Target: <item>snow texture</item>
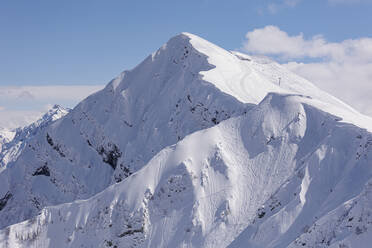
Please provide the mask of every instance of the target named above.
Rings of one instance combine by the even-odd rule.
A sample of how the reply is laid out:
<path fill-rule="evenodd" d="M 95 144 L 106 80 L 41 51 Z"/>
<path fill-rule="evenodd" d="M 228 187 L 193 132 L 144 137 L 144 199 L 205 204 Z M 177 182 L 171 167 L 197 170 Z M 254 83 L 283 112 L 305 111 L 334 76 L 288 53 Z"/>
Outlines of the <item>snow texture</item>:
<path fill-rule="evenodd" d="M 70 110 L 58 105 L 55 105 L 37 121 L 27 126 L 22 128 L 18 128 L 14 130 L 0 130 L 0 168 L 3 170 L 6 165 L 10 162 L 15 161 L 23 149 L 28 140 L 34 136 L 42 129 L 46 127 L 58 119 L 66 115 Z"/>
<path fill-rule="evenodd" d="M 48 125 L 28 140 L 16 160 L 9 163 L 0 174 L 0 247 L 263 247 L 368 247 L 371 241 L 372 205 L 372 121 L 337 99 L 318 89 L 309 82 L 295 75 L 271 60 L 224 50 L 192 34 L 184 33 L 173 38 L 134 69 L 122 73 L 101 91 L 90 96 L 64 117 Z"/>

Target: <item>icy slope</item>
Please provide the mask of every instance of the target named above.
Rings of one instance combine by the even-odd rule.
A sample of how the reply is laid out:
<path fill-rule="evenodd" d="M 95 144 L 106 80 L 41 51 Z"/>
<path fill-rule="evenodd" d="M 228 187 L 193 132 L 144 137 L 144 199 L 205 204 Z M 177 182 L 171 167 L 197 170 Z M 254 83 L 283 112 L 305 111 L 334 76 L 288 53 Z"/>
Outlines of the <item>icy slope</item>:
<path fill-rule="evenodd" d="M 261 103 L 242 116 L 229 119 L 211 128 L 194 133 L 176 144 L 161 151 L 143 168 L 120 183 L 112 186 L 90 199 L 46 208 L 35 218 L 6 228 L 0 232 L 0 244 L 4 247 L 236 247 L 304 247 L 323 247 L 316 242 L 326 236 L 323 246 L 352 242 L 357 239 L 367 239 L 370 232 L 369 211 L 371 204 L 369 180 L 372 174 L 372 135 L 365 130 L 350 124 L 341 123 L 337 118 L 310 105 L 313 100 L 301 96 L 269 94 Z M 343 215 L 344 230 L 336 220 Z M 327 222 L 327 226 L 319 227 L 318 222 Z M 363 223 L 358 222 L 360 215 Z M 346 225 L 354 225 L 348 229 Z"/>
<path fill-rule="evenodd" d="M 33 123 L 27 126 L 22 128 L 18 128 L 12 131 L 7 131 L 5 136 L 3 136 L 2 132 L 0 129 L 0 168 L 2 171 L 7 164 L 12 161 L 15 161 L 25 146 L 26 142 L 38 133 L 42 129 L 46 127 L 58 119 L 66 115 L 70 110 L 58 105 L 54 105 L 48 112 L 43 115 L 40 119 Z M 4 137 L 6 139 L 1 139 Z"/>

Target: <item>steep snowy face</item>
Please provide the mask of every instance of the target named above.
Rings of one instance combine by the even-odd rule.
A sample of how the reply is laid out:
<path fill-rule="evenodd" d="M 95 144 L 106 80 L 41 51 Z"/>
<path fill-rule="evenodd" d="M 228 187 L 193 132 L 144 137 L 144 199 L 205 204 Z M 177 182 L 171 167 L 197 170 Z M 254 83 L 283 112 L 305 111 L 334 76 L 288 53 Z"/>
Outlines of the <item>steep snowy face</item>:
<path fill-rule="evenodd" d="M 3 132 L 4 134 L 0 131 L 0 170 L 3 170 L 8 163 L 15 161 L 25 146 L 26 142 L 38 133 L 42 129 L 46 127 L 55 121 L 61 118 L 67 114 L 70 110 L 58 105 L 55 105 L 45 113 L 40 119 L 33 123 L 25 127 L 21 128 L 11 131 Z"/>
<path fill-rule="evenodd" d="M 370 179 L 366 184 L 362 192 L 355 197 L 339 205 L 337 208 L 318 219 L 311 225 L 307 226 L 302 234 L 293 241 L 288 247 L 321 247 L 343 248 L 350 247 L 367 248 L 371 247 L 372 222 L 372 218 L 371 214 L 372 210 L 372 182 Z"/>
<path fill-rule="evenodd" d="M 370 247 L 370 241 L 366 238 L 371 231 L 371 223 L 370 212 L 372 204 L 371 197 L 372 162 L 372 134 L 364 129 L 342 122 L 340 118 L 330 115 L 312 107 L 308 99 L 304 99 L 307 127 L 304 136 L 300 141 L 296 157 L 296 169 L 284 183 L 262 205 L 258 212 L 256 219 L 250 223 L 247 228 L 227 247 L 231 248 L 244 247 L 331 247 Z"/>
<path fill-rule="evenodd" d="M 207 56 L 197 51 L 192 45 L 188 36 L 181 35 L 172 39 L 133 70 L 125 72 L 108 84 L 106 88 L 82 101 L 71 113 L 44 129 L 28 142 L 25 148 L 9 169 L 0 174 L 2 184 L 0 197 L 10 196 L 0 213 L 0 226 L 2 227 L 33 217 L 42 207 L 89 197 L 101 191 L 111 184 L 122 180 L 138 170 L 165 146 L 173 144 L 192 132 L 213 126 L 224 120 L 244 113 L 254 105 L 241 102 L 234 97 L 223 92 L 210 83 L 203 80 L 200 72 L 215 67 L 208 63 Z"/>
<path fill-rule="evenodd" d="M 2 128 L 0 128 L 0 152 L 2 151 L 4 144 L 8 143 L 13 139 L 15 135 L 15 131 L 9 130 Z"/>
<path fill-rule="evenodd" d="M 70 117 L 78 128 L 86 143 L 101 154 L 104 160 L 114 151 L 117 158 L 109 165 L 115 169 L 113 180 L 117 182 L 139 169 L 164 147 L 175 143 L 194 131 L 210 127 L 230 117 L 240 115 L 253 106 L 249 102 L 243 103 L 232 96 L 224 93 L 212 83 L 203 80 L 200 72 L 209 70 L 215 66 L 208 63 L 207 56 L 195 49 L 188 36 L 180 35 L 173 38 L 164 45 L 160 49 L 131 71 L 125 71 L 117 78 L 110 82 L 105 89 L 82 103 L 76 108 Z"/>
<path fill-rule="evenodd" d="M 310 104 L 314 100 L 298 95 L 287 95 L 269 94 L 260 104 L 241 116 L 229 119 L 211 128 L 193 133 L 177 143 L 164 149 L 156 155 L 140 170 L 123 181 L 108 188 L 90 199 L 43 209 L 40 215 L 28 221 L 8 227 L 0 232 L 0 244 L 4 247 L 134 247 L 289 247 L 317 247 L 346 244 L 357 244 L 353 240 L 367 237 L 370 230 L 371 187 L 369 182 L 372 174 L 372 135 L 365 130 L 350 124 L 341 123 L 339 118 L 317 109 Z M 323 228 L 319 223 L 328 223 Z"/>
<path fill-rule="evenodd" d="M 269 60 L 226 51 L 196 36 L 184 33 L 173 38 L 131 71 L 125 71 L 107 85 L 103 90 L 88 97 L 67 115 L 43 128 L 26 143 L 19 156 L 0 173 L 0 228 L 34 217 L 45 207 L 91 197 L 117 182 L 126 181 L 107 190 L 108 211 L 116 227 L 105 231 L 123 245 L 134 236 L 146 244 L 173 247 L 185 242 L 190 246 L 212 246 L 219 242 L 226 245 L 256 218 L 258 210 L 299 167 L 299 161 L 312 151 L 322 145 L 331 130 L 344 126 L 354 130 L 349 123 L 357 123 L 361 127 L 371 129 L 372 121 L 277 64 Z M 75 206 L 78 211 L 74 228 L 83 225 L 94 232 L 93 227 L 106 228 L 104 223 L 94 223 L 102 212 L 101 205 L 90 199 L 84 203 L 76 202 L 61 208 L 69 212 L 69 206 Z M 181 142 L 186 136 L 203 129 L 199 134 L 161 152 L 165 147 Z M 169 177 L 174 174 L 176 184 L 165 190 Z M 264 99 L 269 92 L 300 95 L 286 97 L 270 94 Z M 330 123 L 325 130 L 320 121 L 308 122 L 311 118 Z M 329 151 L 341 149 L 334 140 Z M 173 190 L 183 195 L 175 199 L 171 198 Z M 189 238 L 180 238 L 184 226 Z M 149 197 L 157 195 L 156 202 L 139 196 Z M 46 214 L 52 212 L 59 207 L 42 210 Z M 131 220 L 124 231 L 122 222 L 127 220 Z M 211 203 L 209 195 L 221 196 L 221 201 L 212 197 Z M 297 233 L 288 228 L 291 239 Z M 85 239 L 81 235 L 72 246 Z M 103 235 L 92 241 L 103 242 Z M 231 212 L 232 220 L 224 218 Z M 214 233 L 222 239 L 212 239 Z M 281 245 L 289 240 L 277 240 Z M 211 180 L 207 189 L 203 187 L 207 182 Z M 37 223 L 45 223 L 38 216 Z M 321 163 L 314 159 L 315 166 Z M 141 207 L 147 200 L 149 205 Z M 318 129 L 327 131 L 318 133 Z"/>
<path fill-rule="evenodd" d="M 304 79 L 284 68 L 279 64 L 267 58 L 261 57 L 251 56 L 238 52 L 229 52 L 201 38 L 189 33 L 183 33 L 190 38 L 190 42 L 196 50 L 203 54 L 207 54 L 208 62 L 215 67 L 211 69 L 200 73 L 205 81 L 210 82 L 222 91 L 234 97 L 243 102 L 247 102 L 257 104 L 270 92 L 285 94 L 300 94 L 305 96 L 309 96 L 318 101 L 312 101 L 313 106 L 340 117 L 344 121 L 367 129 L 372 132 L 372 118 L 363 115 L 333 96 L 319 89 L 310 82 Z"/>

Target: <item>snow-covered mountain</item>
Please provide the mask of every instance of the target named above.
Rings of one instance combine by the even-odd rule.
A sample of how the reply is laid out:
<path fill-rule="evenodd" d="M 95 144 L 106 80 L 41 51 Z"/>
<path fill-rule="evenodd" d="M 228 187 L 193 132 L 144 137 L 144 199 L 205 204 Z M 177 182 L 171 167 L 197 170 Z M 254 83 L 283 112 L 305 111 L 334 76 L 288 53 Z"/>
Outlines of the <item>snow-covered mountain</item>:
<path fill-rule="evenodd" d="M 312 100 L 301 96 L 270 94 L 258 105 L 242 116 L 229 119 L 212 128 L 196 132 L 174 145 L 163 149 L 145 167 L 122 182 L 114 185 L 90 199 L 46 208 L 35 218 L 2 230 L 0 240 L 11 247 L 226 247 L 320 247 L 333 244 L 348 244 L 352 240 L 368 235 L 370 231 L 370 181 L 372 170 L 372 135 L 366 131 L 353 125 L 344 123 L 338 118 L 312 106 Z M 365 247 L 351 243 L 351 247 Z"/>
<path fill-rule="evenodd" d="M 17 159 L 0 174 L 0 225 L 5 228 L 0 232 L 0 245 L 6 247 L 296 247 L 365 247 L 370 232 L 372 157 L 372 120 L 272 61 L 267 59 L 224 50 L 192 34 L 184 33 L 173 38 L 133 70 L 124 72 L 101 91 L 90 96 L 64 117 L 44 128 L 29 140 Z M 25 222 L 5 227 L 24 220 Z"/>
<path fill-rule="evenodd" d="M 6 143 L 8 143 L 13 139 L 15 135 L 15 131 L 6 129 L 0 127 L 0 152 L 2 152 L 3 148 Z"/>
<path fill-rule="evenodd" d="M 42 129 L 50 125 L 51 123 L 67 114 L 69 110 L 59 105 L 55 105 L 46 112 L 40 119 L 33 123 L 25 127 L 21 127 L 14 130 L 6 130 L 0 131 L 0 165 L 1 171 L 10 162 L 15 161 L 24 148 L 26 143 L 29 139 L 37 134 Z"/>

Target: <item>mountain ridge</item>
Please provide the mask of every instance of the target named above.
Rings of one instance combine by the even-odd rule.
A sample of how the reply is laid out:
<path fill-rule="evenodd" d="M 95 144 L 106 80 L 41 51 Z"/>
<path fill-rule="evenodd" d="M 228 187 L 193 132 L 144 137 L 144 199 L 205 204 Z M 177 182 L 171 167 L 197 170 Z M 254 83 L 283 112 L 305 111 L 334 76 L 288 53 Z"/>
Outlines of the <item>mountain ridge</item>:
<path fill-rule="evenodd" d="M 225 50 L 191 34 L 184 33 L 171 39 L 131 71 L 124 71 L 102 90 L 86 98 L 64 117 L 52 123 L 31 139 L 16 161 L 0 174 L 0 223 L 4 229 L 0 233 L 0 242 L 3 246 L 36 247 L 128 247 L 136 246 L 145 247 L 237 247 L 249 245 L 253 247 L 298 247 L 315 245 L 324 238 L 323 244 L 341 245 L 343 241 L 354 244 L 354 236 L 370 232 L 368 217 L 356 232 L 350 231 L 334 238 L 332 232 L 325 236 L 316 224 L 318 219 L 331 223 L 334 210 L 338 219 L 343 214 L 342 205 L 355 198 L 361 199 L 361 206 L 369 206 L 368 197 L 360 196 L 368 191 L 368 182 L 372 172 L 370 164 L 372 153 L 371 119 L 358 113 L 350 107 L 272 61 Z M 313 229 L 313 236 L 305 234 Z"/>
<path fill-rule="evenodd" d="M 35 135 L 42 129 L 46 127 L 56 120 L 61 118 L 69 112 L 70 110 L 61 106 L 56 104 L 51 108 L 40 118 L 34 122 L 27 126 L 9 131 L 7 131 L 8 135 L 3 141 L 0 150 L 0 168 L 3 169 L 9 163 L 16 160 L 23 148 L 28 139 Z"/>
<path fill-rule="evenodd" d="M 270 93 L 260 104 L 241 116 L 228 119 L 213 127 L 193 133 L 177 143 L 164 149 L 150 160 L 149 164 L 120 183 L 113 185 L 90 199 L 47 208 L 35 219 L 13 226 L 0 233 L 0 239 L 20 246 L 37 247 L 42 244 L 55 247 L 104 246 L 130 247 L 134 245 L 144 247 L 238 247 L 249 245 L 255 247 L 303 247 L 304 241 L 310 248 L 325 236 L 324 244 L 342 244 L 340 237 L 322 233 L 312 226 L 320 218 L 330 220 L 327 214 L 338 208 L 343 202 L 362 194 L 371 177 L 372 145 L 362 152 L 360 158 L 355 157 L 360 151 L 360 144 L 372 139 L 371 133 L 352 125 L 343 123 L 333 116 L 306 104 L 307 98 L 302 96 Z M 345 191 L 350 185 L 350 179 L 356 176 L 359 180 L 352 190 Z M 364 219 L 360 232 L 365 233 L 369 230 L 368 219 Z M 329 181 L 329 168 L 342 170 L 333 175 L 334 179 Z M 306 238 L 308 229 L 318 233 L 315 239 Z M 328 210 L 313 197 L 324 199 L 329 205 Z M 352 146 L 342 143 L 337 139 L 354 140 Z M 348 161 L 343 168 L 337 163 L 347 157 Z M 58 238 L 49 235 L 49 229 L 59 233 Z M 319 128 L 323 129 L 316 138 L 313 131 Z M 283 222 L 279 215 L 288 216 L 288 221 Z M 354 218 L 351 212 L 344 219 Z M 352 238 L 353 231 L 345 237 Z M 287 230 L 279 236 L 280 230 Z M 245 235 L 251 238 L 242 239 Z M 257 228 L 254 232 L 249 230 Z"/>

